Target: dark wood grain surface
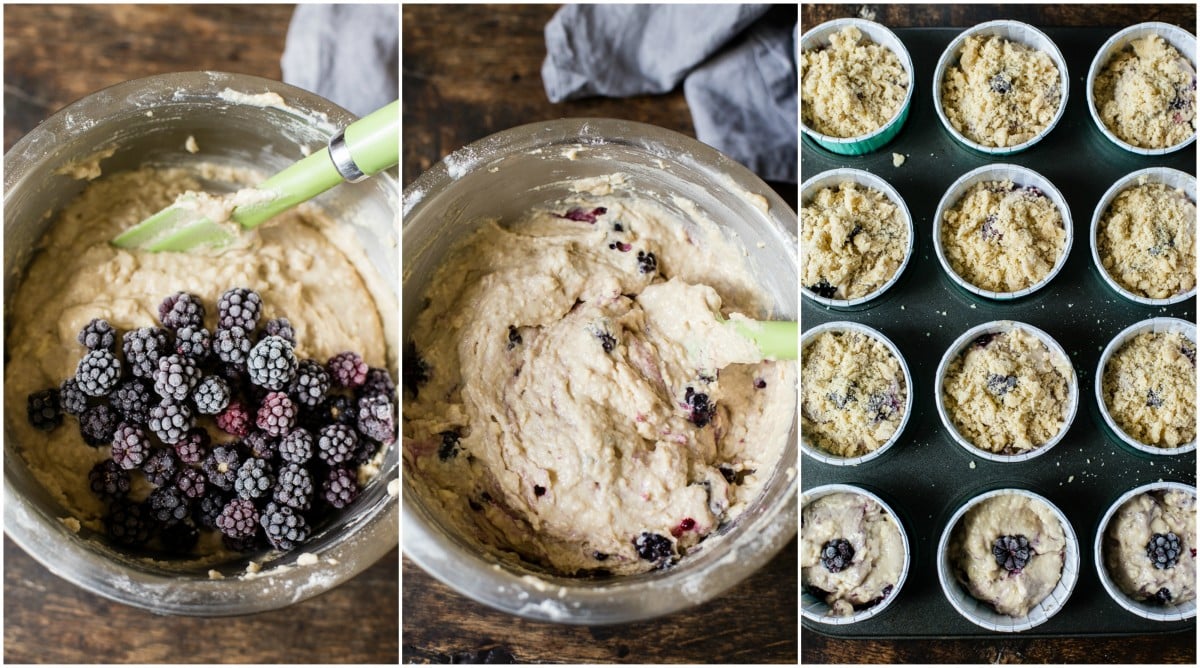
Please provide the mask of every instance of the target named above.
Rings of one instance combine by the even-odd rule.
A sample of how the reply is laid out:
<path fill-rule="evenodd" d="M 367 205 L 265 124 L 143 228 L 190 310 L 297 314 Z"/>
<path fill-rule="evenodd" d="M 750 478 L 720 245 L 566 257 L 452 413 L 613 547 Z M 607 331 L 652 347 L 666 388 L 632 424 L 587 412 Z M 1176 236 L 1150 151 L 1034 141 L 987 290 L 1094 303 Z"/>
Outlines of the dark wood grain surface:
<path fill-rule="evenodd" d="M 403 661 L 429 663 L 470 662 L 651 662 L 794 663 L 797 659 L 797 543 L 793 540 L 775 560 L 726 594 L 705 605 L 652 622 L 610 627 L 579 628 L 528 621 L 487 608 L 453 592 L 406 559 L 403 564 L 402 625 Z M 543 29 L 557 6 L 471 6 L 405 5 L 402 15 L 403 183 L 407 185 L 452 150 L 495 132 L 525 123 L 563 117 L 596 116 L 629 119 L 657 125 L 695 136 L 683 93 L 622 99 L 589 99 L 554 105 L 546 99 L 539 72 L 545 53 Z M 795 185 L 775 187 L 794 208 L 797 191 Z"/>
<path fill-rule="evenodd" d="M 6 662 L 266 663 L 396 663 L 399 656 L 399 551 L 394 550 L 359 576 L 328 593 L 279 611 L 223 620 L 160 617 L 94 596 L 52 575 L 7 538 L 4 545 L 4 658 Z M 103 87 L 134 78 L 171 71 L 214 69 L 280 79 L 280 60 L 292 5 L 190 6 L 188 5 L 7 5 L 4 10 L 4 149 L 58 108 Z"/>
<path fill-rule="evenodd" d="M 830 638 L 804 628 L 801 634 L 801 663 L 1196 663 L 1196 631 L 1163 636 L 1139 636 L 1119 638 L 1086 638 L 906 641 L 890 640 L 843 640 Z M 981 5 L 960 3 L 941 5 L 803 5 L 801 11 L 802 32 L 831 19 L 856 16 L 870 18 L 890 27 L 968 27 L 987 20 L 1007 18 L 1042 26 L 1110 26 L 1114 29 L 1145 21 L 1163 21 L 1195 30 L 1196 8 L 1195 4 L 1155 5 Z"/>

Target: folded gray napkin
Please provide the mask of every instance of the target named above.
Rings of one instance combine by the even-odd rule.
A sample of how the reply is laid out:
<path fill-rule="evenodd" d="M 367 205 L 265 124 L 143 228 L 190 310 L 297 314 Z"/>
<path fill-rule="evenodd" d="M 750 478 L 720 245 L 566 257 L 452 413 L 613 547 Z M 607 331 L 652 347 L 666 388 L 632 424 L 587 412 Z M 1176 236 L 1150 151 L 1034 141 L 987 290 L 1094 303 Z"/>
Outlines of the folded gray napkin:
<path fill-rule="evenodd" d="M 796 49 L 797 23 L 782 23 L 768 14 L 771 5 L 568 5 L 559 10 L 545 28 L 547 55 L 542 68 L 543 85 L 552 103 L 592 96 L 622 97 L 669 92 L 682 81 L 698 139 L 735 158 L 766 180 L 797 182 L 798 127 Z"/>

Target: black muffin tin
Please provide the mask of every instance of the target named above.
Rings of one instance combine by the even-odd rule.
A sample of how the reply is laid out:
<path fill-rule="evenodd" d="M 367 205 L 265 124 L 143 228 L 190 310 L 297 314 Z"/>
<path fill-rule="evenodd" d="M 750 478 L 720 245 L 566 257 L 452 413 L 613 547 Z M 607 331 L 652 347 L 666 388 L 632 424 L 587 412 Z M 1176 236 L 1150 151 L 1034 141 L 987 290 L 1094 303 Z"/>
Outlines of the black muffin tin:
<path fill-rule="evenodd" d="M 1147 318 L 1163 316 L 1195 321 L 1195 298 L 1169 307 L 1144 307 L 1122 298 L 1106 285 L 1091 261 L 1089 223 L 1102 194 L 1121 176 L 1149 166 L 1171 167 L 1195 175 L 1195 144 L 1166 156 L 1142 157 L 1115 147 L 1095 126 L 1087 109 L 1086 78 L 1092 58 L 1116 29 L 1041 28 L 1059 47 L 1067 63 L 1071 86 L 1066 111 L 1058 125 L 1034 147 L 1011 156 L 986 156 L 958 144 L 939 121 L 933 106 L 931 87 L 937 59 L 961 29 L 919 28 L 894 30 L 910 52 L 915 72 L 915 90 L 907 123 L 892 143 L 867 156 L 838 156 L 803 138 L 801 157 L 802 181 L 832 168 L 864 169 L 887 180 L 907 202 L 916 232 L 915 252 L 902 278 L 882 297 L 861 307 L 833 310 L 804 297 L 801 312 L 802 331 L 837 319 L 858 322 L 880 330 L 900 348 L 913 375 L 914 411 L 899 442 L 879 458 L 855 467 L 836 467 L 801 456 L 802 490 L 832 483 L 859 485 L 879 494 L 900 515 L 913 549 L 908 581 L 888 608 L 871 619 L 839 627 L 802 620 L 805 627 L 828 635 L 849 638 L 995 637 L 1001 635 L 973 624 L 954 610 L 941 591 L 936 570 L 937 544 L 949 516 L 973 495 L 1001 487 L 1019 487 L 1044 495 L 1067 515 L 1080 541 L 1080 578 L 1070 598 L 1051 620 L 1018 636 L 1111 635 L 1180 632 L 1195 629 L 1195 619 L 1174 623 L 1151 622 L 1123 609 L 1104 591 L 1095 569 L 1093 546 L 1099 521 L 1109 505 L 1130 488 L 1162 479 L 1196 485 L 1196 454 L 1151 457 L 1122 444 L 1102 424 L 1094 393 L 1095 370 L 1102 350 L 1123 328 Z M 938 417 L 933 397 L 934 375 L 942 356 L 957 336 L 979 323 L 1004 319 L 1026 322 L 1047 331 L 1067 351 L 1079 380 L 1079 413 L 1064 440 L 1042 456 L 1020 463 L 997 463 L 970 454 L 947 434 Z M 946 275 L 933 252 L 932 231 L 935 207 L 952 182 L 972 168 L 1009 162 L 1035 170 L 1055 184 L 1070 206 L 1074 228 L 1074 245 L 1062 272 L 1034 295 L 1009 302 L 994 301 L 968 294 Z M 893 151 L 907 156 L 902 166 L 893 167 Z"/>

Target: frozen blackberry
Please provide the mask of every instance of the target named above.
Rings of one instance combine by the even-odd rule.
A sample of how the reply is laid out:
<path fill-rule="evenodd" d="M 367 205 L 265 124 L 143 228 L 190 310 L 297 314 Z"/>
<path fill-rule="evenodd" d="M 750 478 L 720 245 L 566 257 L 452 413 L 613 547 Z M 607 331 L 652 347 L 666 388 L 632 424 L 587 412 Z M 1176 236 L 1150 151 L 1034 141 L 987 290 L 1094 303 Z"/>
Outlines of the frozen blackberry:
<path fill-rule="evenodd" d="M 253 537 L 257 530 L 259 519 L 259 514 L 252 501 L 240 498 L 236 498 L 228 502 L 215 520 L 216 528 L 223 534 L 232 538 L 248 538 Z"/>
<path fill-rule="evenodd" d="M 335 467 L 329 471 L 328 476 L 322 485 L 322 497 L 333 507 L 339 509 L 346 507 L 356 499 L 360 491 L 355 474 L 349 469 L 345 467 Z"/>
<path fill-rule="evenodd" d="M 358 464 L 365 464 L 371 461 L 378 450 L 381 444 L 378 442 L 369 438 L 360 438 L 358 445 L 349 463 Z"/>
<path fill-rule="evenodd" d="M 80 415 L 88 408 L 88 396 L 79 388 L 78 384 L 73 377 L 64 380 L 59 389 L 60 408 L 64 413 L 76 416 Z"/>
<path fill-rule="evenodd" d="M 359 432 L 373 440 L 385 444 L 393 442 L 396 437 L 396 424 L 393 404 L 384 394 L 367 397 L 363 397 L 358 404 L 357 424 Z"/>
<path fill-rule="evenodd" d="M 221 430 L 238 437 L 243 437 L 250 432 L 251 424 L 250 413 L 240 400 L 232 400 L 223 411 L 216 415 L 216 423 Z"/>
<path fill-rule="evenodd" d="M 206 360 L 211 350 L 212 337 L 208 330 L 201 326 L 183 326 L 176 331 L 175 345 L 174 350 L 178 354 L 198 362 Z"/>
<path fill-rule="evenodd" d="M 298 464 L 289 463 L 280 468 L 273 494 L 274 501 L 300 511 L 305 511 L 310 508 L 314 491 L 314 485 L 312 476 L 308 469 Z"/>
<path fill-rule="evenodd" d="M 276 336 L 282 338 L 294 347 L 296 342 L 294 329 L 290 322 L 287 318 L 277 318 L 266 321 L 265 329 L 265 336 Z"/>
<path fill-rule="evenodd" d="M 689 386 L 685 392 L 685 406 L 688 410 L 688 419 L 696 426 L 702 428 L 709 424 L 715 416 L 716 410 L 715 404 L 711 403 L 708 394 L 695 392 L 693 388 Z"/>
<path fill-rule="evenodd" d="M 217 488 L 227 491 L 233 490 L 241 459 L 235 448 L 230 446 L 215 446 L 203 461 L 201 467 L 207 477 L 209 482 Z"/>
<path fill-rule="evenodd" d="M 62 419 L 59 390 L 51 388 L 30 394 L 27 398 L 27 417 L 30 424 L 41 431 L 51 431 L 62 423 Z"/>
<path fill-rule="evenodd" d="M 1034 553 L 1031 549 L 1027 538 L 1022 535 L 1013 536 L 1007 535 L 997 538 L 994 542 L 992 548 L 992 554 L 998 565 L 1002 567 L 1009 573 L 1020 573 L 1027 565 Z"/>
<path fill-rule="evenodd" d="M 674 546 L 671 540 L 662 535 L 646 532 L 642 532 L 634 541 L 635 548 L 640 558 L 646 561 L 654 562 L 661 566 L 673 559 L 674 555 Z"/>
<path fill-rule="evenodd" d="M 75 378 L 80 389 L 89 396 L 96 397 L 108 395 L 117 385 L 121 378 L 121 365 L 113 353 L 107 350 L 95 350 L 87 353 L 78 363 Z"/>
<path fill-rule="evenodd" d="M 346 351 L 332 357 L 327 363 L 326 368 L 333 383 L 338 386 L 352 388 L 362 385 L 365 381 L 369 368 L 360 355 L 351 351 Z"/>
<path fill-rule="evenodd" d="M 643 274 L 652 274 L 657 272 L 657 259 L 654 253 L 645 251 L 638 251 L 637 256 L 637 263 L 639 268 L 639 272 Z"/>
<path fill-rule="evenodd" d="M 1163 605 L 1167 605 L 1172 599 L 1172 595 L 1168 588 L 1159 588 L 1151 601 Z"/>
<path fill-rule="evenodd" d="M 181 440 L 184 436 L 194 425 L 194 418 L 191 410 L 186 403 L 178 403 L 170 399 L 165 399 L 151 409 L 148 425 L 153 433 L 165 444 L 172 444 Z"/>
<path fill-rule="evenodd" d="M 298 364 L 293 352 L 291 343 L 278 336 L 266 336 L 259 341 L 249 353 L 246 364 L 248 376 L 251 383 L 272 391 L 279 391 L 287 387 L 295 375 Z"/>
<path fill-rule="evenodd" d="M 368 396 L 379 395 L 383 395 L 392 400 L 395 400 L 396 391 L 396 387 L 392 378 L 386 369 L 375 367 L 369 367 L 365 382 L 358 390 L 357 396 L 360 398 Z"/>
<path fill-rule="evenodd" d="M 820 560 L 822 565 L 831 573 L 839 573 L 851 564 L 856 551 L 850 542 L 841 538 L 827 541 L 822 548 Z"/>
<path fill-rule="evenodd" d="M 323 365 L 313 359 L 304 359 L 299 362 L 291 382 L 290 393 L 300 405 L 312 408 L 319 406 L 325 397 L 330 385 L 330 378 Z"/>
<path fill-rule="evenodd" d="M 115 505 L 105 520 L 107 532 L 113 541 L 119 544 L 132 547 L 144 545 L 150 538 L 150 526 L 148 520 L 147 513 L 142 504 L 126 502 Z"/>
<path fill-rule="evenodd" d="M 126 422 L 137 424 L 145 424 L 149 419 L 151 409 L 159 401 L 147 384 L 141 380 L 134 378 L 127 381 L 118 386 L 114 392 L 109 395 L 109 402 L 113 409 L 120 413 Z"/>
<path fill-rule="evenodd" d="M 358 444 L 358 438 L 356 432 L 347 425 L 331 424 L 320 429 L 317 441 L 317 453 L 320 459 L 330 466 L 335 466 L 349 461 L 353 456 Z"/>
<path fill-rule="evenodd" d="M 276 453 L 277 445 L 275 441 L 270 435 L 263 431 L 259 430 L 253 430 L 242 439 L 241 443 L 245 450 L 248 450 L 251 456 L 260 459 L 267 460 L 271 460 Z"/>
<path fill-rule="evenodd" d="M 1174 567 L 1181 552 L 1181 542 L 1178 536 L 1173 532 L 1168 532 L 1167 534 L 1155 533 L 1147 544 L 1146 552 L 1156 569 L 1168 569 Z"/>
<path fill-rule="evenodd" d="M 111 443 L 119 421 L 117 414 L 108 406 L 103 403 L 89 408 L 79 417 L 81 435 L 88 445 L 94 447 L 101 447 Z"/>
<path fill-rule="evenodd" d="M 207 487 L 204 495 L 192 504 L 194 521 L 201 527 L 212 529 L 216 529 L 216 520 L 223 510 L 228 500 L 220 491 L 211 487 Z"/>
<path fill-rule="evenodd" d="M 164 327 L 170 330 L 177 330 L 183 327 L 203 327 L 205 309 L 199 298 L 186 292 L 180 291 L 166 298 L 159 306 L 158 311 L 160 321 Z"/>
<path fill-rule="evenodd" d="M 265 545 L 265 540 L 260 540 L 260 536 L 257 532 L 253 535 L 245 538 L 233 538 L 227 535 L 221 535 L 222 543 L 227 551 L 244 553 L 258 550 L 261 546 Z"/>
<path fill-rule="evenodd" d="M 307 463 L 312 457 L 314 448 L 314 439 L 310 431 L 304 428 L 296 428 L 280 440 L 278 446 L 278 455 L 284 462 L 303 465 Z"/>
<path fill-rule="evenodd" d="M 164 528 L 159 534 L 159 539 L 164 551 L 178 555 L 185 555 L 190 554 L 197 544 L 199 539 L 199 531 L 187 521 L 181 521 Z"/>
<path fill-rule="evenodd" d="M 126 497 L 130 491 L 131 481 L 130 474 L 111 459 L 107 459 L 96 464 L 90 471 L 88 477 L 90 489 L 101 499 L 107 501 L 114 501 Z"/>
<path fill-rule="evenodd" d="M 222 294 L 218 301 L 218 328 L 225 329 L 238 326 L 247 332 L 251 332 L 256 328 L 262 307 L 262 301 L 259 295 L 254 291 L 242 288 L 233 288 Z"/>
<path fill-rule="evenodd" d="M 238 470 L 234 485 L 234 490 L 239 497 L 245 499 L 258 499 L 269 493 L 274 484 L 274 480 L 270 466 L 265 460 L 254 458 L 249 458 L 242 463 Z"/>
<path fill-rule="evenodd" d="M 112 351 L 115 345 L 116 331 L 105 319 L 93 319 L 79 332 L 77 341 L 89 350 L 105 350 Z"/>
<path fill-rule="evenodd" d="M 291 550 L 308 539 L 309 535 L 309 528 L 303 516 L 298 513 L 290 507 L 272 502 L 268 503 L 261 514 L 259 521 L 264 530 L 267 538 L 276 549 L 287 551 Z"/>
<path fill-rule="evenodd" d="M 123 339 L 123 350 L 126 363 L 134 376 L 142 378 L 152 378 L 156 370 L 159 356 L 170 350 L 168 335 L 166 331 L 160 328 L 145 327 L 126 332 Z"/>
<path fill-rule="evenodd" d="M 172 444 L 176 454 L 182 463 L 189 465 L 198 465 L 206 455 L 212 440 L 205 429 L 198 427 L 193 427 L 180 440 Z"/>
<path fill-rule="evenodd" d="M 271 392 L 265 396 L 257 413 L 256 422 L 257 426 L 268 434 L 277 437 L 285 435 L 291 431 L 295 425 L 297 413 L 295 405 L 287 395 L 281 392 Z"/>
<path fill-rule="evenodd" d="M 148 497 L 147 502 L 150 512 L 150 516 L 162 526 L 168 527 L 180 522 L 190 514 L 190 503 L 185 494 L 176 487 L 172 486 L 163 486 L 152 491 Z"/>
<path fill-rule="evenodd" d="M 192 393 L 192 398 L 198 412 L 207 415 L 216 415 L 227 407 L 231 399 L 231 392 L 227 382 L 219 376 L 206 376 L 197 383 Z"/>
<path fill-rule="evenodd" d="M 215 334 L 211 343 L 212 351 L 220 360 L 228 364 L 239 365 L 244 365 L 252 346 L 251 341 L 247 334 L 247 330 L 235 325 L 234 327 L 218 329 Z"/>
<path fill-rule="evenodd" d="M 175 487 L 189 499 L 199 499 L 205 496 L 208 486 L 206 476 L 201 470 L 189 467 L 183 467 L 175 481 Z"/>
<path fill-rule="evenodd" d="M 308 412 L 305 416 L 308 428 L 313 431 L 318 431 L 322 427 L 329 424 L 340 424 L 354 427 L 357 420 L 357 408 L 352 398 L 341 394 L 328 395 L 320 406 Z"/>
<path fill-rule="evenodd" d="M 200 372 L 191 359 L 177 354 L 161 356 L 158 361 L 158 368 L 154 376 L 154 387 L 156 392 L 165 399 L 171 399 L 177 402 L 181 402 L 187 398 L 200 379 Z"/>
<path fill-rule="evenodd" d="M 140 426 L 127 423 L 120 423 L 113 434 L 111 455 L 113 461 L 123 469 L 128 470 L 134 470 L 141 466 L 149 457 L 152 447 L 151 441 L 145 431 Z"/>
<path fill-rule="evenodd" d="M 147 480 L 156 487 L 160 487 L 172 485 L 178 477 L 181 465 L 173 450 L 169 448 L 162 448 L 151 453 L 143 464 L 141 469 Z"/>
<path fill-rule="evenodd" d="M 440 432 L 442 442 L 438 449 L 438 456 L 441 461 L 447 461 L 457 456 L 461 450 L 460 444 L 461 434 L 457 429 Z"/>

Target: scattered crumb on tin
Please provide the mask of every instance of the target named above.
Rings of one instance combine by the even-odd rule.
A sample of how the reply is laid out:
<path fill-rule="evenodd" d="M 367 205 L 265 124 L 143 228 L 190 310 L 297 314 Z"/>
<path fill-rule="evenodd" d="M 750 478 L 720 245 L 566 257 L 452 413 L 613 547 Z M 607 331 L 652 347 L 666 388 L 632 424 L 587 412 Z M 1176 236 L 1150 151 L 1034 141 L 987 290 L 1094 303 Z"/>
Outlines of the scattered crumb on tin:
<path fill-rule="evenodd" d="M 903 154 L 892 152 L 892 162 L 894 167 L 898 168 L 904 164 L 906 158 Z"/>
<path fill-rule="evenodd" d="M 976 468 L 976 464 L 973 460 L 969 462 L 969 467 L 970 469 L 974 469 Z"/>

